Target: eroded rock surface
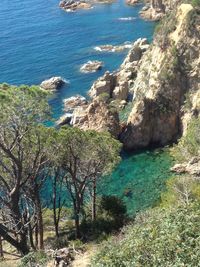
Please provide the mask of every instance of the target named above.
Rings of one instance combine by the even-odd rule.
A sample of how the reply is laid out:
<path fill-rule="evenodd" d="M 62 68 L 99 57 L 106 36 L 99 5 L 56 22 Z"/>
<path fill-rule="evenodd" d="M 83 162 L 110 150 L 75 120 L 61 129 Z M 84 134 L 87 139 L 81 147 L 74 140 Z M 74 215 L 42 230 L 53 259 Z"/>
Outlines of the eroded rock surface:
<path fill-rule="evenodd" d="M 84 73 L 88 73 L 95 72 L 102 69 L 103 65 L 103 62 L 101 61 L 94 60 L 96 61 L 89 61 L 82 66 L 81 65 L 80 71 Z"/>
<path fill-rule="evenodd" d="M 71 123 L 74 127 L 78 127 L 81 129 L 86 130 L 90 129 L 95 130 L 101 132 L 107 131 L 111 133 L 113 136 L 117 138 L 120 132 L 120 129 L 118 113 L 115 111 L 111 110 L 108 104 L 102 101 L 96 100 L 95 100 L 87 106 L 83 107 L 76 108 L 74 111 L 73 116 Z"/>
<path fill-rule="evenodd" d="M 51 78 L 46 80 L 41 83 L 40 86 L 42 89 L 49 90 L 54 90 L 59 89 L 63 84 L 64 86 L 65 81 L 61 78 L 63 77 L 53 77 Z"/>
<path fill-rule="evenodd" d="M 103 95 L 107 94 L 109 99 L 110 98 L 122 100 L 127 100 L 128 95 L 131 84 L 136 75 L 137 71 L 138 64 L 141 58 L 143 53 L 147 50 L 149 46 L 147 42 L 147 39 L 141 39 L 141 38 L 132 44 L 132 47 L 129 52 L 127 56 L 117 72 L 112 73 L 108 72 L 105 73 L 104 76 L 100 77 L 97 81 L 95 81 L 91 88 L 89 92 L 90 97 L 93 99 L 102 95 L 103 93 Z"/>
<path fill-rule="evenodd" d="M 200 107 L 197 99 L 199 95 L 200 86 L 199 79 L 199 56 L 200 46 L 199 32 L 200 26 L 199 19 L 195 15 L 195 11 L 190 4 L 181 4 L 178 9 L 176 16 L 169 22 L 172 23 L 176 22 L 170 33 L 161 31 L 155 38 L 154 42 L 150 49 L 144 54 L 140 62 L 136 78 L 133 86 L 130 90 L 132 91 L 134 96 L 133 103 L 133 108 L 129 116 L 126 126 L 121 135 L 121 140 L 124 144 L 125 148 L 129 150 L 146 147 L 152 144 L 154 145 L 163 146 L 175 140 L 184 130 L 187 124 L 184 118 L 200 115 Z M 186 108 L 185 102 L 187 94 L 189 96 L 190 108 Z M 188 27 L 188 22 L 191 16 L 196 19 L 194 23 Z"/>

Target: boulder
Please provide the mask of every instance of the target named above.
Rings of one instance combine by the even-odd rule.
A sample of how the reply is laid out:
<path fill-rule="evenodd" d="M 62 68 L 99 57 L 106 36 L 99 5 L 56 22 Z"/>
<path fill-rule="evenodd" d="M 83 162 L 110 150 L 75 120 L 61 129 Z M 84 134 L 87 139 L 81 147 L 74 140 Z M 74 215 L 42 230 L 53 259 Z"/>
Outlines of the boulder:
<path fill-rule="evenodd" d="M 91 88 L 89 92 L 89 94 L 91 98 L 95 98 L 102 94 L 108 94 L 110 97 L 115 86 L 115 78 L 113 74 L 107 71 L 104 75 L 105 76 L 101 77 L 96 81 L 94 83 Z"/>
<path fill-rule="evenodd" d="M 125 81 L 120 82 L 115 88 L 113 91 L 112 96 L 113 99 L 126 100 L 128 96 L 129 89 L 128 87 L 128 83 L 125 79 Z"/>
<path fill-rule="evenodd" d="M 73 114 L 72 125 L 81 129 L 86 130 L 90 129 L 95 130 L 99 132 L 103 132 L 106 131 L 110 132 L 113 136 L 117 138 L 119 134 L 120 130 L 120 127 L 118 113 L 110 109 L 109 105 L 103 101 L 99 101 L 95 98 L 87 107 L 83 107 L 75 109 Z"/>
<path fill-rule="evenodd" d="M 52 266 L 57 267 L 64 267 L 69 266 L 74 259 L 74 250 L 71 248 L 64 248 L 60 249 L 55 252 L 54 259 L 54 265 Z"/>
<path fill-rule="evenodd" d="M 180 174 L 186 173 L 190 175 L 196 176 L 200 176 L 200 158 L 194 158 L 192 159 L 187 163 L 177 164 L 175 164 L 171 169 L 171 171 L 173 171 Z"/>
<path fill-rule="evenodd" d="M 95 61 L 97 60 L 93 61 L 89 61 L 83 65 L 80 69 L 81 72 L 88 73 L 95 72 L 102 69 L 103 65 L 103 62 L 99 61 Z"/>
<path fill-rule="evenodd" d="M 59 89 L 63 84 L 64 86 L 65 81 L 60 77 L 53 77 L 51 78 L 46 80 L 41 83 L 40 86 L 42 89 L 49 90 L 54 90 Z"/>
<path fill-rule="evenodd" d="M 64 111 L 68 113 L 72 113 L 76 107 L 82 106 L 87 104 L 87 102 L 86 98 L 80 95 L 75 95 L 77 96 L 73 96 L 69 98 L 63 100 L 64 104 Z"/>

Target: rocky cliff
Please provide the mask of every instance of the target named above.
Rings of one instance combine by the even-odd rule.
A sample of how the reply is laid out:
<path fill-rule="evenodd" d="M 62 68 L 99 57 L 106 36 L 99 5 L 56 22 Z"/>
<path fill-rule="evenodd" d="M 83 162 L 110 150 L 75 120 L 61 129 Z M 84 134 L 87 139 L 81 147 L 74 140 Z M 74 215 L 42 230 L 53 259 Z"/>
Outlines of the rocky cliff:
<path fill-rule="evenodd" d="M 127 124 L 121 135 L 121 140 L 124 144 L 125 148 L 130 150 L 145 147 L 152 144 L 162 146 L 174 141 L 187 127 L 187 123 L 190 117 L 200 115 L 200 78 L 199 74 L 200 68 L 200 57 L 199 53 L 200 49 L 200 21 L 198 8 L 195 9 L 191 4 L 181 4 L 167 15 L 162 21 L 156 34 L 153 43 L 146 53 L 142 57 L 134 84 L 130 89 L 133 93 L 134 97 L 133 102 L 133 107 L 128 119 Z"/>

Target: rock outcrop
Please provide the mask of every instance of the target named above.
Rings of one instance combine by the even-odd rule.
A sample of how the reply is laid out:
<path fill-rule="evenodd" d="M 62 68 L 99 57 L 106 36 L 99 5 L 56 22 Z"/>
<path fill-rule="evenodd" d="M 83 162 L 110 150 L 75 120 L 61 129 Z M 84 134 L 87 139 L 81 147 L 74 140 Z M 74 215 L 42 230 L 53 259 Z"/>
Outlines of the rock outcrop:
<path fill-rule="evenodd" d="M 97 100 L 95 100 L 87 106 L 83 107 L 76 108 L 74 111 L 72 121 L 71 119 L 71 123 L 74 127 L 78 127 L 81 129 L 86 130 L 90 129 L 95 130 L 101 132 L 107 131 L 111 133 L 113 136 L 117 138 L 120 132 L 119 118 L 117 112 L 112 110 L 107 103 Z"/>
<path fill-rule="evenodd" d="M 147 39 L 138 39 L 133 45 L 123 63 L 118 71 L 113 73 L 107 72 L 101 77 L 96 81 L 94 83 L 91 88 L 89 92 L 90 98 L 94 99 L 97 97 L 104 96 L 105 98 L 105 93 L 108 97 L 109 98 L 123 100 L 127 100 L 128 95 L 129 91 L 129 88 L 135 76 L 136 76 L 138 64 L 141 58 L 143 53 L 146 51 L 149 46 L 147 42 Z"/>
<path fill-rule="evenodd" d="M 187 163 L 178 164 L 174 165 L 171 169 L 171 171 L 175 172 L 179 174 L 188 174 L 194 176 L 200 176 L 200 158 L 194 158 L 192 159 Z"/>
<path fill-rule="evenodd" d="M 170 17 L 168 21 L 164 20 L 166 24 L 161 25 L 161 29 L 157 34 L 151 47 L 143 56 L 138 69 L 137 76 L 131 89 L 134 96 L 133 101 L 133 108 L 129 116 L 126 126 L 121 135 L 121 140 L 124 144 L 124 147 L 129 150 L 145 147 L 151 145 L 157 145 L 162 146 L 176 140 L 177 136 L 183 132 L 185 127 L 184 117 L 198 116 L 200 113 L 200 108 L 198 98 L 200 90 L 199 75 L 199 58 L 200 44 L 199 33 L 200 27 L 199 18 L 196 14 L 196 10 L 189 4 L 181 4 L 178 9 L 175 15 Z M 191 105 L 190 109 L 187 109 L 185 103 L 187 94 L 189 94 L 189 101 Z M 166 26 L 171 25 L 171 28 Z M 193 23 L 190 22 L 192 18 Z"/>
<path fill-rule="evenodd" d="M 95 72 L 102 69 L 103 66 L 103 62 L 101 61 L 94 60 L 96 61 L 89 61 L 83 65 L 81 66 L 80 71 L 84 73 L 90 73 Z"/>
<path fill-rule="evenodd" d="M 75 11 L 81 9 L 90 9 L 92 7 L 91 3 L 88 2 L 83 0 L 77 1 L 79 0 L 61 0 L 59 4 L 59 7 L 68 12 L 71 11 Z"/>
<path fill-rule="evenodd" d="M 94 50 L 101 52 L 121 52 L 128 49 L 132 48 L 132 45 L 134 45 L 127 42 L 126 43 L 119 45 L 110 45 L 110 44 L 98 46 L 93 48 L 96 49 Z M 133 18 L 131 17 L 127 17 L 129 18 L 121 18 L 121 20 L 125 19 L 130 20 Z"/>
<path fill-rule="evenodd" d="M 77 96 L 73 96 L 69 98 L 63 100 L 64 106 L 64 111 L 68 113 L 73 113 L 74 109 L 78 107 L 86 105 L 88 103 L 85 97 L 84 97 L 80 95 L 75 95 Z"/>
<path fill-rule="evenodd" d="M 180 0 L 149 0 L 151 1 L 147 1 L 147 3 L 142 9 L 140 13 L 141 17 L 148 20 L 157 21 L 163 18 L 166 13 L 170 12 L 175 9 L 178 3 L 182 1 Z"/>
<path fill-rule="evenodd" d="M 140 0 L 127 0 L 125 1 L 127 5 L 135 6 L 137 4 L 141 2 Z"/>
<path fill-rule="evenodd" d="M 51 78 L 46 80 L 41 83 L 40 86 L 42 89 L 49 90 L 54 90 L 59 89 L 63 84 L 64 86 L 65 81 L 60 77 L 53 77 Z"/>

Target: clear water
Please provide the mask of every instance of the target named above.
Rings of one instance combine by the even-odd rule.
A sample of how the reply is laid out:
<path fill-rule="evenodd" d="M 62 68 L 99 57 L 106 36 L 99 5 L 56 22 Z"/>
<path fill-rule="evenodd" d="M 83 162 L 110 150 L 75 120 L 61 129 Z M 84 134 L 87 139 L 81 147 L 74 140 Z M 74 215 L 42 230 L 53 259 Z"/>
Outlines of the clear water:
<path fill-rule="evenodd" d="M 123 160 L 112 174 L 104 179 L 102 184 L 99 189 L 99 194 L 107 194 L 116 195 L 123 199 L 127 206 L 128 214 L 134 214 L 139 211 L 148 207 L 155 205 L 159 200 L 161 192 L 165 189 L 166 180 L 172 175 L 170 171 L 170 167 L 172 166 L 173 160 L 166 149 L 164 150 L 145 151 L 135 154 L 127 154 L 123 156 Z"/>
<path fill-rule="evenodd" d="M 154 28 L 154 23 L 144 21 L 139 18 L 138 13 L 142 6 L 130 7 L 126 6 L 123 0 L 121 0 L 111 5 L 97 5 L 94 9 L 88 10 L 83 10 L 76 13 L 67 13 L 58 8 L 59 0 L 0 0 L 0 82 L 6 82 L 12 84 L 38 84 L 49 77 L 56 76 L 61 76 L 70 82 L 70 86 L 65 86 L 59 90 L 51 101 L 51 103 L 54 113 L 54 117 L 57 118 L 62 114 L 62 104 L 64 98 L 77 94 L 87 95 L 87 92 L 93 82 L 107 70 L 112 70 L 117 69 L 124 59 L 126 52 L 120 53 L 101 53 L 94 50 L 95 46 L 107 44 L 121 44 L 127 41 L 133 41 L 140 37 L 146 37 L 151 40 Z M 106 179 L 106 184 L 102 189 L 104 193 L 117 194 L 122 197 L 126 202 L 130 211 L 134 212 L 141 208 L 145 207 L 156 201 L 167 177 L 170 163 L 170 159 L 166 153 L 145 152 L 139 154 L 126 156 L 116 170 L 110 177 Z M 100 72 L 91 74 L 83 74 L 79 72 L 80 65 L 92 59 L 102 60 L 105 64 L 104 68 Z M 129 21 L 118 19 L 126 17 L 134 17 L 134 19 Z M 44 193 L 47 199 L 50 191 Z M 125 196 L 125 191 L 129 191 Z"/>

